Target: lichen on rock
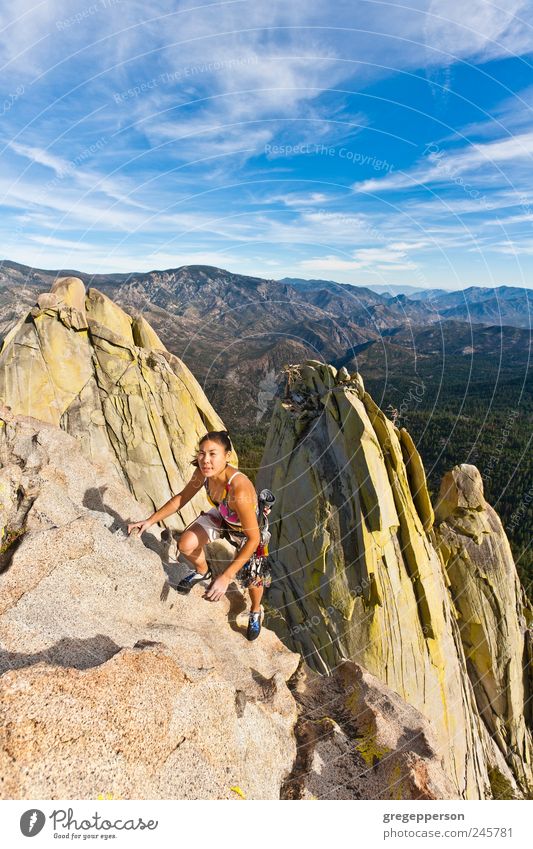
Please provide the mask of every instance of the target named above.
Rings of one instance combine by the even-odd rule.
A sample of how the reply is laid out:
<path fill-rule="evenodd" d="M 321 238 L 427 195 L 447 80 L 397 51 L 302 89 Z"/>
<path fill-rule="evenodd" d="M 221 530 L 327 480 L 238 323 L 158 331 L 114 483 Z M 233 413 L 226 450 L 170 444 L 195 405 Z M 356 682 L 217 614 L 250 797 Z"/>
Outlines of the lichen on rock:
<path fill-rule="evenodd" d="M 328 673 L 347 659 L 362 665 L 432 721 L 447 772 L 462 798 L 483 798 L 489 785 L 488 768 L 496 763 L 513 785 L 527 791 L 523 768 L 501 752 L 507 748 L 508 755 L 517 737 L 507 736 L 502 747 L 491 740 L 469 668 L 473 665 L 460 631 L 465 630 L 453 594 L 453 569 L 443 567 L 441 545 L 452 552 L 453 539 L 439 531 L 439 546 L 433 529 L 434 517 L 420 457 L 408 433 L 395 428 L 364 389 L 363 383 L 316 361 L 289 369 L 290 384 L 274 410 L 258 481 L 279 495 L 272 515 L 273 535 L 271 548 L 276 554 L 276 578 L 269 593 L 269 604 L 284 617 L 272 617 L 271 625 L 289 647 L 301 652 L 307 663 L 317 672 Z M 519 606 L 514 608 L 509 598 L 500 625 L 514 635 L 506 655 L 513 657 L 517 671 L 521 664 L 525 639 Z M 475 523 L 461 506 L 461 529 L 467 522 L 471 537 L 478 537 L 488 520 L 478 508 Z M 496 559 L 492 561 L 501 581 L 517 582 L 516 571 Z M 514 688 L 507 710 L 522 715 L 525 703 L 522 690 Z M 461 498 L 473 508 L 477 494 L 475 485 L 464 494 L 449 493 L 451 509 Z M 520 757 L 528 765 L 531 749 L 522 731 Z M 501 677 L 509 667 L 502 655 L 497 661 Z M 480 633 L 470 618 L 471 639 L 476 643 Z M 499 680 L 499 691 L 504 699 L 508 688 Z M 441 505 L 436 509 L 437 523 L 443 519 Z M 513 720 L 518 727 L 524 719 Z"/>
<path fill-rule="evenodd" d="M 318 676 L 303 663 L 289 684 L 298 704 L 299 716 L 296 732 L 299 745 L 297 760 L 282 789 L 282 798 L 299 799 L 457 799 L 457 792 L 446 774 L 430 722 L 377 678 L 352 661 L 342 662 L 329 676 Z"/>
<path fill-rule="evenodd" d="M 131 317 L 105 295 L 92 287 L 87 294 L 80 278 L 58 278 L 51 292 L 40 295 L 37 306 L 6 335 L 0 356 L 0 400 L 14 412 L 59 426 L 78 439 L 86 458 L 104 464 L 117 481 L 127 485 L 138 499 L 147 502 L 154 511 L 184 487 L 194 471 L 190 463 L 200 437 L 207 431 L 224 429 L 223 423 L 210 404 L 199 384 L 184 363 L 168 351 L 142 316 Z M 195 517 L 195 508 L 208 509 L 208 501 L 200 493 L 195 506 L 189 505 L 166 521 L 167 526 L 181 529 Z"/>
<path fill-rule="evenodd" d="M 533 744 L 531 727 L 528 723 L 532 695 L 530 661 L 527 656 L 528 629 L 526 614 L 531 612 L 531 606 L 522 591 L 509 544 L 500 520 L 493 508 L 485 501 L 481 476 L 476 467 L 461 463 L 443 477 L 436 507 L 436 537 L 445 566 L 465 654 L 468 674 L 485 728 L 526 793 L 533 784 Z"/>

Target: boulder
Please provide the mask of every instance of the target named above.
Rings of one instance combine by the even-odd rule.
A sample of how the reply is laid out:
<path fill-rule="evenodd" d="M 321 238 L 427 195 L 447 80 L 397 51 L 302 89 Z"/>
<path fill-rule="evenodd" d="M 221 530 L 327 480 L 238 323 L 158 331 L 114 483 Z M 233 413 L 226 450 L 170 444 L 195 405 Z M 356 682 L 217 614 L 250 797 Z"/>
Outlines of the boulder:
<path fill-rule="evenodd" d="M 289 684 L 298 704 L 299 717 L 296 732 L 299 744 L 299 753 L 293 770 L 282 787 L 282 799 L 391 799 L 427 800 L 457 798 L 457 791 L 447 777 L 431 723 L 374 676 L 354 662 L 347 661 L 340 664 L 330 677 L 316 675 L 303 662 Z"/>
<path fill-rule="evenodd" d="M 0 677 L 0 794 L 2 799 L 95 799 L 102 795 L 118 799 L 240 799 L 279 799 L 279 787 L 293 761 L 295 748 L 291 732 L 295 719 L 295 704 L 281 673 L 275 673 L 267 689 L 256 684 L 254 691 L 240 689 L 217 669 L 222 660 L 211 657 L 212 667 L 196 667 L 192 676 L 185 671 L 191 664 L 180 662 L 179 651 L 158 643 L 141 641 L 137 647 L 118 650 L 109 660 L 82 670 L 41 662 L 7 672 Z"/>
<path fill-rule="evenodd" d="M 131 317 L 101 292 L 91 287 L 86 296 L 83 282 L 74 276 L 56 280 L 51 292 L 40 295 L 36 306 L 6 335 L 0 355 L 0 402 L 9 406 L 13 413 L 32 417 L 61 427 L 78 440 L 84 454 L 89 460 L 105 464 L 116 481 L 128 486 L 137 499 L 146 503 L 152 513 L 181 490 L 193 473 L 191 462 L 199 439 L 206 431 L 226 429 L 190 370 L 176 357 L 168 352 L 155 333 L 142 316 Z M 195 515 L 189 505 L 166 521 L 167 526 L 180 530 L 192 521 Z M 201 509 L 210 509 L 206 498 L 202 495 Z"/>

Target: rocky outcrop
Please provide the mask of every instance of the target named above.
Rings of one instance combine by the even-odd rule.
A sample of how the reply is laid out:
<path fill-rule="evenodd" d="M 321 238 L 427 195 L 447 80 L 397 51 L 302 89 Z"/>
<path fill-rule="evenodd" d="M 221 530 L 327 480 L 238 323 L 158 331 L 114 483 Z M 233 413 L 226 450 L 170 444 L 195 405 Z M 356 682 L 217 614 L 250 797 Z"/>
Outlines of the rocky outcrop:
<path fill-rule="evenodd" d="M 445 768 L 459 796 L 470 799 L 490 796 L 490 769 L 497 769 L 516 791 L 527 789 L 523 773 L 509 764 L 487 730 L 468 671 L 457 608 L 450 590 L 450 579 L 437 550 L 433 528 L 434 519 L 421 460 L 408 434 L 394 427 L 365 390 L 361 376 L 313 361 L 288 369 L 287 396 L 276 403 L 258 482 L 278 495 L 272 519 L 276 572 L 268 600 L 271 608 L 267 622 L 291 648 L 301 652 L 312 669 L 328 674 L 347 658 L 361 665 L 432 721 Z M 526 637 L 520 611 L 509 604 L 505 614 L 514 621 L 508 626 L 516 638 L 508 651 L 515 653 L 517 668 L 521 665 Z M 523 689 L 514 705 L 520 714 L 524 704 Z"/>
<path fill-rule="evenodd" d="M 124 799 L 229 799 L 234 798 L 279 799 L 279 787 L 295 753 L 291 730 L 294 720 L 294 703 L 282 677 L 275 678 L 267 697 L 257 684 L 255 695 L 246 694 L 212 670 L 191 680 L 176 655 L 164 645 L 150 645 L 121 650 L 105 663 L 82 671 L 43 664 L 5 673 L 0 679 L 1 730 L 0 734 L 1 798 L 96 798 L 101 794 Z"/>
<path fill-rule="evenodd" d="M 422 800 L 457 798 L 457 792 L 445 773 L 432 726 L 419 712 L 358 664 L 349 661 L 341 663 L 329 677 L 316 675 L 303 664 L 288 683 L 298 703 L 299 717 L 296 732 L 299 745 L 298 756 L 293 770 L 282 787 L 282 799 L 398 799 Z"/>
<path fill-rule="evenodd" d="M 171 535 L 154 527 L 140 540 L 124 535 L 126 522 L 141 519 L 180 489 L 191 474 L 190 460 L 200 433 L 223 426 L 185 365 L 167 351 L 143 317 L 131 318 L 104 295 L 75 278 L 60 279 L 5 339 L 0 355 L 0 396 L 10 405 L 0 409 L 0 781 L 4 798 L 90 798 L 102 793 L 122 798 L 279 798 L 326 798 L 517 798 L 531 789 L 530 660 L 529 610 L 499 519 L 484 500 L 478 472 L 471 466 L 456 467 L 445 480 L 434 512 L 427 489 L 423 465 L 409 434 L 389 421 L 365 390 L 361 376 L 313 361 L 289 369 L 286 398 L 277 401 L 258 482 L 278 495 L 271 524 L 275 569 L 265 626 L 258 642 L 247 643 L 239 626 L 245 601 L 235 587 L 220 604 L 209 604 L 198 586 L 188 598 L 176 595 L 171 585 L 180 578 L 179 566 L 169 562 Z M 206 505 L 201 494 L 167 525 L 180 529 Z M 301 654 L 311 668 L 307 681 L 289 690 Z M 217 543 L 208 549 L 213 568 L 230 556 L 227 543 Z"/>
<path fill-rule="evenodd" d="M 244 599 L 235 586 L 221 605 L 208 603 L 197 586 L 188 598 L 177 595 L 172 586 L 180 577 L 180 565 L 169 563 L 167 547 L 156 525 L 140 540 L 124 535 L 125 524 L 144 512 L 125 487 L 106 478 L 105 470 L 82 457 L 78 441 L 59 429 L 28 417 L 16 417 L 4 408 L 0 413 L 0 511 L 2 546 L 0 559 L 0 798 L 81 798 L 158 799 L 397 798 L 414 799 L 453 798 L 454 790 L 444 772 L 431 729 L 425 718 L 357 664 L 343 664 L 331 678 L 315 675 L 265 627 L 257 641 L 248 644 L 240 626 Z M 212 567 L 224 556 L 217 545 L 208 547 Z"/>
<path fill-rule="evenodd" d="M 79 278 L 58 278 L 50 292 L 41 294 L 35 307 L 13 327 L 4 340 L 0 354 L 0 402 L 8 405 L 15 414 L 28 415 L 63 428 L 80 442 L 84 455 L 92 461 L 104 464 L 117 481 L 127 485 L 138 499 L 156 509 L 182 488 L 192 474 L 191 460 L 199 437 L 208 430 L 218 430 L 224 427 L 193 375 L 180 359 L 169 353 L 142 316 L 132 318 L 97 289 L 86 290 Z M 192 508 L 188 506 L 167 521 L 168 526 L 181 529 L 195 517 Z M 207 500 L 201 506 L 208 509 Z"/>
<path fill-rule="evenodd" d="M 293 675 L 300 658 L 285 648 L 274 633 L 265 629 L 258 640 L 250 644 L 234 621 L 245 603 L 237 590 L 218 604 L 209 603 L 198 586 L 189 597 L 180 597 L 170 585 L 180 578 L 178 565 L 169 565 L 167 547 L 155 525 L 141 540 L 124 535 L 125 523 L 146 515 L 127 489 L 106 476 L 106 471 L 83 458 L 78 441 L 58 428 L 27 417 L 15 417 L 4 409 L 0 418 L 0 515 L 3 527 L 0 572 L 0 792 L 2 798 L 94 798 L 103 793 L 118 798 L 279 798 L 279 786 L 292 768 L 296 747 L 293 731 L 297 708 L 285 682 Z"/>
<path fill-rule="evenodd" d="M 472 465 L 462 464 L 446 474 L 442 482 L 436 509 L 436 536 L 450 585 L 450 590 L 463 644 L 469 678 L 473 687 L 478 710 L 488 733 L 523 786 L 527 788 L 532 776 L 532 736 L 531 713 L 532 695 L 531 635 L 527 625 L 531 623 L 531 607 L 520 584 L 508 541 L 499 518 L 494 510 L 484 499 L 482 479 L 478 470 Z"/>

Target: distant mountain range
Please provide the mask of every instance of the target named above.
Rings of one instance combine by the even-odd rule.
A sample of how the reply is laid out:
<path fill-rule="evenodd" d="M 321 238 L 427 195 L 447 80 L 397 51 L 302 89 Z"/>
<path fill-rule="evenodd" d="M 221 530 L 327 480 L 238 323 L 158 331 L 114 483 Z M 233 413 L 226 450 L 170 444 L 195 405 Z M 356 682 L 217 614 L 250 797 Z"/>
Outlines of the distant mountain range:
<path fill-rule="evenodd" d="M 408 286 L 378 284 L 361 287 L 337 283 L 333 281 L 292 278 L 283 278 L 280 282 L 294 286 L 308 292 L 320 288 L 346 286 L 351 290 L 374 292 L 381 295 L 389 306 L 394 299 L 422 302 L 442 319 L 457 319 L 480 324 L 531 328 L 533 324 L 533 290 L 523 287 L 500 286 L 496 287 L 480 287 L 472 286 L 461 290 L 427 289 Z"/>
<path fill-rule="evenodd" d="M 170 270 L 123 274 L 90 274 L 70 269 L 44 271 L 4 260 L 0 267 L 0 337 L 34 305 L 38 293 L 49 290 L 55 277 L 73 275 L 106 294 L 129 311 L 141 311 L 169 349 L 183 359 L 202 383 L 211 401 L 230 427 L 264 421 L 284 364 L 312 357 L 339 365 L 357 363 L 357 357 L 371 345 L 377 352 L 388 337 L 395 337 L 394 350 L 401 360 L 402 346 L 412 352 L 413 339 L 421 340 L 420 329 L 436 326 L 435 338 L 451 338 L 436 328 L 450 321 L 466 352 L 471 347 L 462 340 L 472 337 L 470 325 L 496 325 L 504 331 L 483 337 L 483 355 L 496 354 L 507 336 L 516 350 L 516 328 L 523 328 L 520 342 L 527 350 L 533 299 L 532 290 L 508 287 L 487 288 L 471 287 L 462 291 L 422 290 L 410 294 L 384 295 L 371 288 L 325 280 L 273 280 L 236 274 L 211 266 L 185 266 Z"/>
<path fill-rule="evenodd" d="M 423 288 L 410 285 L 394 284 L 365 284 L 366 288 L 377 293 L 392 296 L 403 294 L 413 298 L 420 293 L 431 291 L 445 292 L 449 290 L 442 289 L 436 290 L 428 290 Z M 288 283 L 292 285 L 303 285 L 311 283 L 316 285 L 335 282 L 331 281 L 315 279 L 289 278 L 283 278 L 280 282 Z M 339 285 L 348 285 L 346 284 L 336 284 Z"/>

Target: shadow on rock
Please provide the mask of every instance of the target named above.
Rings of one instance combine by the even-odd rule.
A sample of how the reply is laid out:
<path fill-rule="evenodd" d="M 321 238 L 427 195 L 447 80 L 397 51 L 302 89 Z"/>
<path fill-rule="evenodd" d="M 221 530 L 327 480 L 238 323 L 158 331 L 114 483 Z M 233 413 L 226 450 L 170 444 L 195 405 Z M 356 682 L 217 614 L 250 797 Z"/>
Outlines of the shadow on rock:
<path fill-rule="evenodd" d="M 122 649 L 111 639 L 104 635 L 97 635 L 86 639 L 64 637 L 54 645 L 38 652 L 27 654 L 0 650 L 0 675 L 10 670 L 25 668 L 41 663 L 49 665 L 82 670 L 99 666 L 107 661 Z"/>
<path fill-rule="evenodd" d="M 246 602 L 242 593 L 233 587 L 231 590 L 226 593 L 230 606 L 228 613 L 228 621 L 232 630 L 241 634 L 246 630 L 241 626 L 237 624 L 236 619 L 239 614 L 246 610 Z"/>
<path fill-rule="evenodd" d="M 100 487 L 89 488 L 85 493 L 83 499 L 83 505 L 91 510 L 100 512 L 110 517 L 113 522 L 105 522 L 110 532 L 118 535 L 122 534 L 128 540 L 127 527 L 130 522 L 139 520 L 125 519 L 108 505 L 104 503 L 103 497 L 108 487 L 104 485 Z M 141 538 L 141 540 L 146 547 L 158 555 L 161 559 L 162 563 L 165 563 L 169 544 L 167 540 L 161 541 L 152 533 L 145 531 Z"/>

